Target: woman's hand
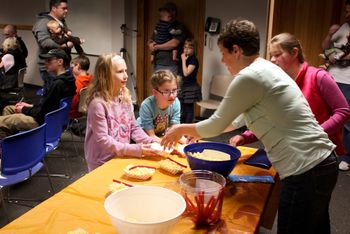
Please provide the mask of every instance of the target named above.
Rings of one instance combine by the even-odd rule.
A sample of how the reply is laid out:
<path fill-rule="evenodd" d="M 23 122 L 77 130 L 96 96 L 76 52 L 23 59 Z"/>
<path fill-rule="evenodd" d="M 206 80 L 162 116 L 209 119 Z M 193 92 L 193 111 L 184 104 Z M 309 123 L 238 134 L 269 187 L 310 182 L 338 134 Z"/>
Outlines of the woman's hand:
<path fill-rule="evenodd" d="M 181 130 L 181 126 L 180 124 L 172 126 L 168 129 L 164 137 L 163 137 L 161 141 L 161 145 L 169 149 L 170 149 L 176 146 L 177 142 L 179 142 L 183 135 Z"/>
<path fill-rule="evenodd" d="M 243 136 L 241 135 L 237 135 L 229 139 L 229 144 L 233 146 L 238 146 L 243 145 L 245 140 Z"/>

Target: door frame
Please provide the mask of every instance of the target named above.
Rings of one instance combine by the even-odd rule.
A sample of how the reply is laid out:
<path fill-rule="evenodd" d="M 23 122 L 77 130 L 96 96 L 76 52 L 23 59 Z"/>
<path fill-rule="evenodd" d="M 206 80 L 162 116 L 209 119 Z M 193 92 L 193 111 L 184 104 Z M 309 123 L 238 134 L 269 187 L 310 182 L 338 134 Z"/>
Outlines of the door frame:
<path fill-rule="evenodd" d="M 147 81 L 150 77 L 146 77 L 148 67 L 145 66 L 146 62 L 146 59 L 149 59 L 147 55 L 148 49 L 148 42 L 149 38 L 146 37 L 148 28 L 147 15 L 145 11 L 147 10 L 146 4 L 148 4 L 148 0 L 137 0 L 137 27 L 138 31 L 137 36 L 137 45 L 136 52 L 137 56 L 136 61 L 136 67 L 137 79 L 136 83 L 137 103 L 140 105 L 143 100 L 148 96 L 149 89 Z M 195 32 L 192 32 L 197 43 L 197 57 L 199 64 L 203 64 L 204 42 L 204 32 L 205 10 L 205 1 L 201 1 L 204 3 L 198 5 L 197 9 L 200 13 L 200 17 L 198 19 L 198 24 L 199 26 Z M 202 80 L 202 68 L 200 65 L 197 76 L 197 80 L 201 86 Z M 196 107 L 196 115 L 198 111 Z"/>

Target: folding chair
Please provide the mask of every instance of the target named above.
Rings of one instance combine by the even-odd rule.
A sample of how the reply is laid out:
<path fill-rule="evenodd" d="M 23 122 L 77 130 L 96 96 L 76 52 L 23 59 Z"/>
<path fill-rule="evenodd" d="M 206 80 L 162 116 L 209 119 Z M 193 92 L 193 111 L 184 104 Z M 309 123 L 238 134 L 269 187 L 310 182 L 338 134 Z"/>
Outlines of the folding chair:
<path fill-rule="evenodd" d="M 47 124 L 46 139 L 46 152 L 47 154 L 52 152 L 58 148 L 60 139 L 63 131 L 63 122 L 66 117 L 66 114 L 68 106 L 66 102 L 62 102 L 61 106 L 58 109 L 48 113 L 45 116 L 45 123 Z M 64 159 L 65 174 L 51 174 L 51 176 L 67 178 L 71 177 L 70 176 L 70 175 L 67 163 L 67 157 L 63 150 L 61 150 L 61 151 L 64 156 L 63 161 Z"/>
<path fill-rule="evenodd" d="M 87 87 L 85 87 L 81 89 L 79 93 L 80 93 L 80 95 L 78 107 L 78 111 L 84 115 L 82 117 L 73 119 L 73 122 L 79 124 L 81 124 L 82 121 L 86 121 L 87 109 L 86 99 L 87 97 Z M 82 142 L 84 141 L 83 133 L 80 128 L 79 134 L 81 143 Z"/>
<path fill-rule="evenodd" d="M 27 180 L 39 171 L 44 166 L 47 175 L 52 193 L 55 193 L 52 183 L 46 164 L 44 162 L 44 158 L 46 154 L 46 147 L 45 143 L 46 133 L 46 125 L 45 123 L 36 128 L 18 133 L 14 135 L 4 138 L 1 143 L 2 152 L 1 163 L 0 185 L 1 197 L 6 213 L 7 213 L 6 207 L 4 203 L 4 199 L 3 188 L 22 182 Z M 25 199 L 14 199 L 19 200 L 25 201 Z"/>
<path fill-rule="evenodd" d="M 8 104 L 15 104 L 24 98 L 23 92 L 24 84 L 24 77 L 26 73 L 27 69 L 26 67 L 19 69 L 17 76 L 17 87 L 9 89 L 6 92 L 8 96 Z"/>
<path fill-rule="evenodd" d="M 63 103 L 66 103 L 68 107 L 65 112 L 62 123 L 63 131 L 63 132 L 68 131 L 70 133 L 71 137 L 71 142 L 73 142 L 73 145 L 75 149 L 76 155 L 79 155 L 77 147 L 74 140 L 73 139 L 73 133 L 69 130 L 70 126 L 70 122 L 71 120 L 69 115 L 70 109 L 71 104 L 73 99 L 73 96 L 69 96 L 71 97 L 67 97 L 60 100 L 60 107 L 62 107 Z M 74 121 L 73 119 L 72 121 Z"/>
<path fill-rule="evenodd" d="M 232 80 L 232 77 L 228 75 L 214 75 L 211 82 L 210 89 L 210 95 L 209 99 L 203 100 L 202 101 L 195 103 L 198 105 L 203 108 L 213 110 L 217 109 L 229 85 Z"/>

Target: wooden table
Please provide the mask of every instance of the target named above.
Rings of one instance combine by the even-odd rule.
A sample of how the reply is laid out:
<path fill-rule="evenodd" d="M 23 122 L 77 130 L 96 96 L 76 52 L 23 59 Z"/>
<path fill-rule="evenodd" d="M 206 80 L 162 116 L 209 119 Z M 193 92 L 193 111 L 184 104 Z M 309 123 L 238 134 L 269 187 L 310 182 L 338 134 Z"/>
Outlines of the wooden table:
<path fill-rule="evenodd" d="M 24 233 L 49 234 L 66 233 L 79 227 L 84 229 L 91 233 L 97 233 L 104 234 L 116 232 L 111 223 L 108 215 L 104 209 L 104 201 L 105 197 L 108 192 L 108 186 L 114 178 L 135 185 L 148 185 L 161 186 L 176 190 L 179 188 L 177 182 L 178 176 L 167 175 L 158 169 L 150 180 L 146 181 L 129 180 L 123 173 L 123 168 L 130 164 L 139 165 L 145 165 L 159 167 L 157 160 L 128 158 L 115 158 L 88 174 L 78 180 L 50 198 L 29 211 L 0 230 L 0 233 Z M 277 185 L 254 183 L 228 183 L 225 189 L 224 201 L 222 215 L 222 220 L 217 226 L 213 227 L 210 231 L 221 233 L 257 233 L 260 225 L 271 228 L 276 212 L 276 197 L 274 196 Z M 266 170 L 250 166 L 243 164 L 244 158 L 248 157 L 256 151 L 253 148 L 241 147 L 242 156 L 232 173 L 240 175 L 270 175 L 277 179 L 276 173 L 273 168 Z M 183 234 L 192 233 L 208 233 L 208 229 L 193 229 L 193 223 L 189 218 L 183 217 L 173 229 L 171 233 L 179 233 Z M 175 156 L 173 158 L 183 163 L 187 164 L 186 159 Z"/>

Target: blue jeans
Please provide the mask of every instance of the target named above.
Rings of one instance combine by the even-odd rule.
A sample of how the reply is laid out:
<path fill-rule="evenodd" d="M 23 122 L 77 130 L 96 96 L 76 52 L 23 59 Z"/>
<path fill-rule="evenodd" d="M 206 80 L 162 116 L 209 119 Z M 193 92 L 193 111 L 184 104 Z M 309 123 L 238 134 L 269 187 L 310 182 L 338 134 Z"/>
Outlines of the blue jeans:
<path fill-rule="evenodd" d="M 301 234 L 303 233 L 308 234 L 329 234 L 330 232 L 329 206 L 331 195 L 336 183 L 338 174 L 338 167 L 337 158 L 333 152 L 330 156 L 313 168 L 302 174 L 288 177 L 282 180 L 282 184 L 278 214 L 278 234 Z"/>
<path fill-rule="evenodd" d="M 155 72 L 159 70 L 169 70 L 175 74 L 175 75 L 179 75 L 178 72 L 178 65 L 160 65 L 154 64 L 153 69 L 154 73 Z"/>
<path fill-rule="evenodd" d="M 347 121 L 345 125 L 344 124 L 343 133 L 343 143 L 345 148 L 347 152 L 347 154 L 350 158 L 350 121 Z M 350 107 L 350 86 L 349 84 L 337 83 L 338 86 L 345 97 Z"/>

